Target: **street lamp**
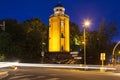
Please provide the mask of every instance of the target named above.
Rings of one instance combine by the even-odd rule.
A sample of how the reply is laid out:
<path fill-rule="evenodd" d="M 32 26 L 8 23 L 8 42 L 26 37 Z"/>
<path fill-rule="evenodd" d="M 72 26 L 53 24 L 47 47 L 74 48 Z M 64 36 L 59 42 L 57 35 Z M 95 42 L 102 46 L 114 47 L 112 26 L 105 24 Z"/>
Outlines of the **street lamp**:
<path fill-rule="evenodd" d="M 120 54 L 120 51 L 117 53 Z"/>
<path fill-rule="evenodd" d="M 90 20 L 85 20 L 83 24 L 84 32 L 83 31 L 84 41 L 84 65 L 86 65 L 86 28 L 90 26 L 91 22 L 90 24 Z"/>
<path fill-rule="evenodd" d="M 118 51 L 118 62 L 120 65 L 120 51 Z"/>
<path fill-rule="evenodd" d="M 116 64 L 115 55 L 115 51 L 117 47 L 120 43 L 120 41 L 118 41 L 118 42 L 114 47 L 112 53 L 112 62 L 114 66 Z"/>
<path fill-rule="evenodd" d="M 42 43 L 42 48 L 41 57 L 42 55 L 41 63 L 44 63 L 44 59 L 45 53 L 44 46 L 47 44 L 43 42 Z"/>

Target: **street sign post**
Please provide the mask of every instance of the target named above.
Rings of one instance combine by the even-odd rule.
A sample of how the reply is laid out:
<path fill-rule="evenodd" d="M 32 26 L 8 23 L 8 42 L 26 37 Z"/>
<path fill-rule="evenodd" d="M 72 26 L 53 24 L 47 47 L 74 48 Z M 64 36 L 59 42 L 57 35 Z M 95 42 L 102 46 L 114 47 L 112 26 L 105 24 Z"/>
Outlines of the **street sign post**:
<path fill-rule="evenodd" d="M 44 57 L 44 51 L 42 51 L 41 54 L 42 57 Z"/>
<path fill-rule="evenodd" d="M 45 52 L 43 51 L 42 50 L 41 55 L 42 56 L 41 63 L 45 62 L 44 61 L 44 56 Z"/>
<path fill-rule="evenodd" d="M 104 66 L 105 54 L 106 53 L 101 53 L 100 55 L 100 59 L 102 62 L 102 66 Z"/>

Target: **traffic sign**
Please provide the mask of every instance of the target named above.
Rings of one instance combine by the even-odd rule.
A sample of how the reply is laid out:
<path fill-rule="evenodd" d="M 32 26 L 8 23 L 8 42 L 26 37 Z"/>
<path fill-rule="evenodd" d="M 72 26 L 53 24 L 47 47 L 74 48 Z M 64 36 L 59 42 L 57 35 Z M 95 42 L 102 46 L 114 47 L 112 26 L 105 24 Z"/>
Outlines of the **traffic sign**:
<path fill-rule="evenodd" d="M 79 56 L 77 54 L 73 54 L 72 57 L 74 57 Z"/>
<path fill-rule="evenodd" d="M 74 59 L 82 59 L 82 57 L 74 57 Z"/>
<path fill-rule="evenodd" d="M 42 57 L 44 57 L 44 51 L 42 51 L 41 54 Z"/>
<path fill-rule="evenodd" d="M 73 55 L 74 54 L 78 54 L 78 52 L 71 52 L 69 53 Z"/>
<path fill-rule="evenodd" d="M 101 60 L 105 60 L 105 53 L 101 53 L 100 58 Z"/>

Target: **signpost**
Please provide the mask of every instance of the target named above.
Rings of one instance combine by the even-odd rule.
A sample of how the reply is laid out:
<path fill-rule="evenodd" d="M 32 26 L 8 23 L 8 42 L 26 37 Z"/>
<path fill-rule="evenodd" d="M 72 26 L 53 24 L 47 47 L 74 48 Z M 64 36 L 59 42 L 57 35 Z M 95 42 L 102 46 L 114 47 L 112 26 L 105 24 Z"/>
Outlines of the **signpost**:
<path fill-rule="evenodd" d="M 45 62 L 44 61 L 44 56 L 45 52 L 43 50 L 41 53 L 42 58 L 41 63 Z"/>
<path fill-rule="evenodd" d="M 102 68 L 104 66 L 105 54 L 106 53 L 101 53 L 100 55 L 100 59 L 102 62 Z"/>
<path fill-rule="evenodd" d="M 42 57 L 44 57 L 44 51 L 42 51 L 41 54 Z"/>

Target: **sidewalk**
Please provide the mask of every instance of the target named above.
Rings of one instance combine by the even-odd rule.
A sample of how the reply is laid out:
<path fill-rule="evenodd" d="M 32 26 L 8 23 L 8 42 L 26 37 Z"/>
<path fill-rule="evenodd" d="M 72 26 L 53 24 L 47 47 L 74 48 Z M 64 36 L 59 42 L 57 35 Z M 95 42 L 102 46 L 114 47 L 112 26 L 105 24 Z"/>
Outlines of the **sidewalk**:
<path fill-rule="evenodd" d="M 7 77 L 8 76 L 8 72 L 7 71 L 4 71 L 0 72 L 0 80 L 3 78 Z"/>

